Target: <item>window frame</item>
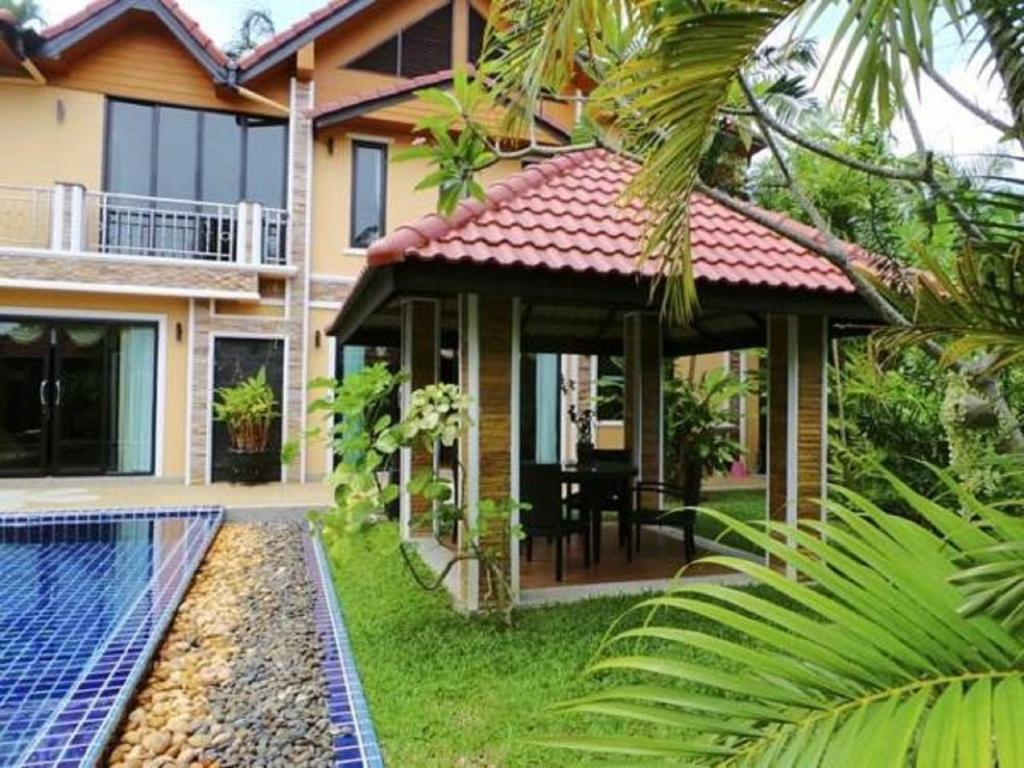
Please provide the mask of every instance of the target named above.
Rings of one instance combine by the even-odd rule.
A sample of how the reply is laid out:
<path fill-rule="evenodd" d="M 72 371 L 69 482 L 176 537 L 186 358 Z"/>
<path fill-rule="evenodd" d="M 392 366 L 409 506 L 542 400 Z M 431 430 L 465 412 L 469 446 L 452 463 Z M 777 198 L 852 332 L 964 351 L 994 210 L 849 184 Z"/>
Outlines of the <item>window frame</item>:
<path fill-rule="evenodd" d="M 350 250 L 366 249 L 369 244 L 363 245 L 356 244 L 356 221 L 357 189 L 358 177 L 356 163 L 357 156 L 360 149 L 369 149 L 378 150 L 381 154 L 382 169 L 378 203 L 380 231 L 377 239 L 384 236 L 387 230 L 388 164 L 389 160 L 388 143 L 361 138 L 352 138 L 351 143 L 351 154 L 349 224 L 348 246 Z"/>
<path fill-rule="evenodd" d="M 235 203 L 248 200 L 248 151 L 250 123 L 281 126 L 285 128 L 282 152 L 282 177 L 281 204 L 270 207 L 288 208 L 289 149 L 288 121 L 264 115 L 243 113 L 222 109 L 214 109 L 111 96 L 105 98 L 104 110 L 102 172 L 101 177 L 102 191 L 114 194 L 128 194 L 110 191 L 110 169 L 113 125 L 112 112 L 115 104 L 131 104 L 151 109 L 150 122 L 150 170 L 147 197 L 161 197 L 157 192 L 159 144 L 161 109 L 189 110 L 198 114 L 196 142 L 196 166 L 194 170 L 194 185 L 191 200 L 195 202 L 220 202 L 226 205 L 232 202 L 210 201 L 201 197 L 203 181 L 203 161 L 206 135 L 204 115 L 211 114 L 226 115 L 242 121 L 240 127 L 239 152 L 238 199 Z"/>

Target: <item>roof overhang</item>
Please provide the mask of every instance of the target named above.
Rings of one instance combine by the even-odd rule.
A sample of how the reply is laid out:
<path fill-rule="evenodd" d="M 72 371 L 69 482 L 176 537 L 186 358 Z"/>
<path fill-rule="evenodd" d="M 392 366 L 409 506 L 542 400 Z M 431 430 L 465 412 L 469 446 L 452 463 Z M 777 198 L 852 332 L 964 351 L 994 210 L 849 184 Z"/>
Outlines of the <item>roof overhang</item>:
<path fill-rule="evenodd" d="M 253 80 L 282 63 L 304 46 L 365 10 L 375 5 L 378 0 L 350 0 L 340 3 L 311 23 L 304 20 L 302 30 L 292 34 L 287 29 L 282 33 L 283 39 L 276 45 L 272 39 L 270 49 L 247 62 L 242 60 L 242 68 L 239 72 L 239 81 L 243 83 Z"/>
<path fill-rule="evenodd" d="M 195 23 L 188 24 L 162 0 L 114 0 L 108 4 L 86 15 L 81 20 L 62 28 L 60 24 L 55 34 L 47 35 L 35 53 L 40 57 L 52 60 L 58 59 L 69 50 L 129 13 L 138 11 L 150 13 L 159 20 L 210 76 L 217 83 L 227 82 L 233 76 L 227 65 L 226 57 L 211 52 L 209 45 L 203 43 L 197 34 L 202 34 Z"/>
<path fill-rule="evenodd" d="M 530 317 L 524 332 L 524 349 L 529 351 L 592 354 L 621 354 L 621 315 L 635 311 L 660 312 L 664 289 L 649 277 L 560 271 L 501 265 L 463 264 L 412 259 L 365 269 L 328 330 L 342 344 L 395 346 L 398 339 L 397 303 L 403 298 L 418 297 L 452 300 L 462 293 L 521 298 Z M 765 342 L 765 317 L 770 314 L 820 315 L 845 328 L 875 326 L 881 321 L 857 295 L 753 286 L 722 285 L 697 281 L 699 312 L 689 325 L 666 328 L 665 345 L 667 354 L 678 355 L 763 346 Z"/>

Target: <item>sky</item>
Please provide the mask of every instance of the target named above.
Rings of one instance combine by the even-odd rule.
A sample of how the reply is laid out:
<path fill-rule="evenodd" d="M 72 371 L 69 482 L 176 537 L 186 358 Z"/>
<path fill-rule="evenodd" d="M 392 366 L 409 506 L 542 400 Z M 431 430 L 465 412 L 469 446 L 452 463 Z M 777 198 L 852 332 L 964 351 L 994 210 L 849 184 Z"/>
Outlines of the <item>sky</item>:
<path fill-rule="evenodd" d="M 995 130 L 957 105 L 946 93 L 925 79 L 919 98 L 914 99 L 914 109 L 929 147 L 940 153 L 957 155 L 967 160 L 974 154 L 992 151 L 1000 138 Z M 269 11 L 279 31 L 322 5 L 325 0 L 180 0 L 180 4 L 221 46 L 229 42 L 246 10 L 255 7 Z M 979 72 L 977 66 L 968 66 L 967 61 L 971 48 L 960 44 L 950 30 L 935 37 L 938 67 L 951 82 L 977 102 L 1006 118 L 1008 110 L 1002 100 L 1000 87 L 987 72 Z M 88 0 L 41 0 L 46 21 L 55 23 L 81 8 Z M 823 54 L 830 31 L 838 23 L 837 13 L 823 15 L 812 31 Z M 898 149 L 911 153 L 914 149 L 907 126 L 898 125 L 893 127 Z M 822 102 L 827 102 L 836 76 L 826 71 L 819 80 L 816 90 Z M 787 34 L 787 28 L 775 33 L 778 39 Z M 1017 163 L 1017 170 L 1024 170 L 1024 163 Z"/>

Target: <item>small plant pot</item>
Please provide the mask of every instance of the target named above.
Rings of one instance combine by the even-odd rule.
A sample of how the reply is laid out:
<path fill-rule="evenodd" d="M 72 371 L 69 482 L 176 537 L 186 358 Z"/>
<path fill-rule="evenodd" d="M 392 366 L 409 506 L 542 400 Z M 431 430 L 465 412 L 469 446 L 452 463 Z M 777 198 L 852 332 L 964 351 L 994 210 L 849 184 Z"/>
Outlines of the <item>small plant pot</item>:
<path fill-rule="evenodd" d="M 269 452 L 242 452 L 229 450 L 230 462 L 229 469 L 231 478 L 230 482 L 247 485 L 254 485 L 276 481 L 279 474 L 278 463 L 275 457 Z"/>

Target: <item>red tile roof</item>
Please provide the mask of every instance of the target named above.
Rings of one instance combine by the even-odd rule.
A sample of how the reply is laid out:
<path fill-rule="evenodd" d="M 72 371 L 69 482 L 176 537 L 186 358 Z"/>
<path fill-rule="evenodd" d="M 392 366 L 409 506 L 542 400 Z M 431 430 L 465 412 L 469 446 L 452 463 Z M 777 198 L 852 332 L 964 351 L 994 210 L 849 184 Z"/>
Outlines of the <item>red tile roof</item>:
<path fill-rule="evenodd" d="M 201 48 L 208 52 L 214 60 L 222 66 L 228 63 L 228 57 L 202 29 L 197 21 L 184 11 L 175 0 L 158 0 L 166 9 L 172 13 Z M 51 39 L 84 23 L 94 16 L 119 1 L 117 0 L 95 0 L 83 8 L 60 22 L 43 30 L 42 37 Z"/>
<path fill-rule="evenodd" d="M 646 275 L 657 274 L 660 265 L 655 259 L 638 266 L 647 215 L 638 201 L 623 201 L 623 192 L 637 171 L 637 165 L 605 150 L 598 149 L 569 154 L 537 164 L 490 187 L 486 202 L 465 200 L 449 220 L 435 213 L 400 227 L 368 248 L 368 265 L 377 266 L 408 260 L 464 262 L 576 272 L 633 275 L 640 269 Z M 690 209 L 695 278 L 701 282 L 850 294 L 856 291 L 847 277 L 834 265 L 795 242 L 695 192 Z M 788 221 L 813 235 L 814 229 Z M 851 245 L 851 255 L 861 256 Z"/>
<path fill-rule="evenodd" d="M 262 43 L 247 54 L 239 62 L 240 68 L 244 70 L 259 62 L 265 56 L 281 46 L 286 44 L 313 26 L 347 5 L 352 0 L 330 0 L 327 3 Z"/>
<path fill-rule="evenodd" d="M 453 77 L 453 70 L 445 69 L 434 73 L 420 76 L 407 80 L 359 94 L 353 94 L 324 104 L 310 111 L 309 117 L 314 118 L 344 109 L 355 107 L 365 103 L 396 96 L 410 94 L 419 89 L 426 88 L 450 81 Z"/>

